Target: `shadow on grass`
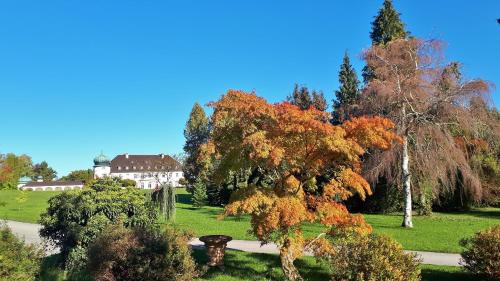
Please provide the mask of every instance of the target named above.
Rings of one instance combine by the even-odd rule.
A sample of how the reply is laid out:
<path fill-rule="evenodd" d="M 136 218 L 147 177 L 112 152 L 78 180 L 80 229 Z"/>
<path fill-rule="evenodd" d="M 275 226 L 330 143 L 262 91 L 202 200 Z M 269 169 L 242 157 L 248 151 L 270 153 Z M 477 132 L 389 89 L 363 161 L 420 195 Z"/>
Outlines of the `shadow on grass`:
<path fill-rule="evenodd" d="M 217 268 L 211 268 L 202 276 L 202 280 L 208 280 L 217 279 L 223 277 L 230 277 L 236 280 L 285 280 L 281 270 L 279 256 L 275 255 L 265 254 L 251 253 L 234 250 L 226 251 L 225 262 L 225 268 L 224 272 Z M 305 280 L 329 280 L 328 275 L 325 269 L 311 260 L 298 259 L 295 263 Z M 198 264 L 202 265 L 208 261 L 204 250 L 200 249 L 194 249 L 193 255 Z"/>
<path fill-rule="evenodd" d="M 433 281 L 437 280 L 442 281 L 470 281 L 477 280 L 473 275 L 469 273 L 464 271 L 460 268 L 451 267 L 429 266 L 425 266 L 421 271 L 421 281 Z"/>
<path fill-rule="evenodd" d="M 192 199 L 192 195 L 190 194 L 176 194 L 177 200 L 178 203 L 189 204 L 193 203 L 192 202 L 191 197 Z"/>

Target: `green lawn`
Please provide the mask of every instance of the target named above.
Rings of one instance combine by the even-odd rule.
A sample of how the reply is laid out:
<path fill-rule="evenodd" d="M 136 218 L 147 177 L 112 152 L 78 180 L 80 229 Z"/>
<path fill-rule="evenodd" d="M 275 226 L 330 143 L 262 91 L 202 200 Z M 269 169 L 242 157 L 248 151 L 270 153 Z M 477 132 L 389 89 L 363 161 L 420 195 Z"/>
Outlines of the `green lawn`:
<path fill-rule="evenodd" d="M 414 217 L 414 229 L 404 229 L 400 227 L 401 215 L 397 214 L 389 215 L 365 215 L 366 220 L 373 226 L 375 232 L 386 234 L 394 238 L 403 245 L 405 249 L 444 252 L 460 252 L 461 248 L 457 242 L 462 238 L 467 237 L 480 230 L 500 223 L 500 208 L 484 208 L 460 213 L 436 213 L 428 217 Z M 255 240 L 248 232 L 250 225 L 248 217 L 237 218 L 229 217 L 218 221 L 217 216 L 222 212 L 222 208 L 214 207 L 206 207 L 199 209 L 193 208 L 190 202 L 190 195 L 183 190 L 179 188 L 176 221 L 180 226 L 193 230 L 197 236 L 209 234 L 225 234 L 237 239 Z M 59 192 L 28 192 L 29 200 L 20 206 L 15 199 L 19 195 L 19 191 L 9 191 L 1 190 L 0 195 L 0 201 L 8 204 L 4 207 L 0 206 L 0 218 L 28 222 L 36 222 L 41 212 L 46 208 L 48 199 Z M 307 225 L 304 229 L 306 236 L 313 236 L 321 231 L 321 225 Z"/>
<path fill-rule="evenodd" d="M 223 272 L 216 268 L 211 269 L 195 281 L 251 281 L 284 280 L 283 274 L 280 268 L 279 259 L 277 255 L 248 253 L 239 251 L 227 251 L 225 259 L 225 271 Z M 470 281 L 475 280 L 471 274 L 464 272 L 460 267 L 421 265 L 423 281 Z M 306 257 L 296 261 L 296 266 L 300 271 L 305 280 L 316 281 L 328 280 L 328 271 L 326 266 L 318 264 L 312 257 Z M 64 272 L 54 266 L 55 257 L 48 257 L 42 267 L 42 272 L 41 281 L 62 281 L 67 280 L 64 276 Z M 205 253 L 201 250 L 195 250 L 193 254 L 198 264 L 206 264 L 206 259 Z M 83 274 L 77 278 L 72 278 L 73 281 L 86 281 L 90 279 Z"/>

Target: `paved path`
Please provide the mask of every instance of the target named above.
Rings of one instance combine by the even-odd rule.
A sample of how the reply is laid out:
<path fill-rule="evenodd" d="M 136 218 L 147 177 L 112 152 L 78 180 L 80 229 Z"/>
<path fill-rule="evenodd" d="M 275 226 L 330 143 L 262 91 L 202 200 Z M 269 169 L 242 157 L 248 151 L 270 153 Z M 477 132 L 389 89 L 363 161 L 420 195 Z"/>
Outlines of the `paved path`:
<path fill-rule="evenodd" d="M 238 250 L 247 252 L 262 253 L 275 254 L 279 253 L 276 245 L 272 243 L 261 246 L 260 242 L 256 241 L 238 240 L 233 240 L 228 243 L 227 249 Z M 41 225 L 35 224 L 18 222 L 14 221 L 6 221 L 7 224 L 17 236 L 24 238 L 25 242 L 40 244 L 41 240 L 38 233 Z M 406 251 L 416 253 L 423 259 L 424 264 L 444 265 L 453 266 L 459 266 L 460 256 L 459 254 L 429 252 L 417 251 Z M 196 248 L 202 248 L 204 244 L 198 239 L 194 239 L 189 243 Z M 57 252 L 57 250 L 49 250 L 47 254 L 51 254 Z"/>

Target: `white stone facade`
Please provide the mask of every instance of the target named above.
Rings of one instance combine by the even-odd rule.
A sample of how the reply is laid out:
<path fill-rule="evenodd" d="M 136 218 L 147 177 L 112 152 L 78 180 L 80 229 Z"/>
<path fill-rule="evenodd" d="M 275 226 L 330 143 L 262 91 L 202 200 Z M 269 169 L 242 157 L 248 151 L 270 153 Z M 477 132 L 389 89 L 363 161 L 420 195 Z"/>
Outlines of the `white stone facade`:
<path fill-rule="evenodd" d="M 94 178 L 111 177 L 115 177 L 123 179 L 133 180 L 137 183 L 137 188 L 146 189 L 154 189 L 162 184 L 167 183 L 176 187 L 180 186 L 179 182 L 183 177 L 182 167 L 176 160 L 169 156 L 164 154 L 154 155 L 130 155 L 126 153 L 115 157 L 111 162 L 102 154 L 94 159 Z"/>

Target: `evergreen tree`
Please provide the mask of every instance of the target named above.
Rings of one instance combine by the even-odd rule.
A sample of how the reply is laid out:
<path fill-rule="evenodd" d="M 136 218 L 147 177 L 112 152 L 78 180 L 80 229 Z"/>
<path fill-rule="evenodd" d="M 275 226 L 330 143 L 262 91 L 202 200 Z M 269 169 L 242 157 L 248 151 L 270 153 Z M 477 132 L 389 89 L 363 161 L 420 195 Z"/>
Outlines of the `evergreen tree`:
<path fill-rule="evenodd" d="M 208 203 L 207 190 L 205 184 L 199 180 L 197 180 L 194 185 L 193 188 L 193 195 L 192 199 L 194 207 L 199 208 L 204 206 Z"/>
<path fill-rule="evenodd" d="M 46 161 L 43 161 L 43 162 L 33 165 L 31 177 L 32 180 L 37 180 L 40 176 L 45 182 L 49 181 L 52 181 L 57 176 L 57 172 L 52 168 L 50 167 Z"/>
<path fill-rule="evenodd" d="M 287 97 L 288 102 L 299 107 L 300 109 L 304 110 L 308 109 L 312 106 L 321 111 L 325 111 L 327 108 L 327 103 L 322 92 L 320 91 L 318 92 L 314 90 L 310 93 L 308 88 L 304 86 L 298 86 L 298 84 L 295 84 L 293 92 L 290 96 Z"/>
<path fill-rule="evenodd" d="M 200 167 L 196 163 L 199 153 L 199 147 L 208 140 L 209 128 L 209 121 L 203 109 L 199 103 L 195 103 L 193 107 L 185 127 L 184 134 L 186 141 L 184 146 L 184 150 L 186 154 L 185 162 L 183 168 L 184 176 L 188 184 L 188 189 L 195 183 L 200 173 Z"/>
<path fill-rule="evenodd" d="M 333 118 L 332 122 L 336 124 L 340 123 L 350 116 L 349 115 L 353 113 L 353 107 L 357 100 L 359 96 L 359 81 L 356 74 L 355 70 L 350 63 L 350 59 L 346 51 L 343 60 L 343 62 L 340 67 L 339 76 L 340 87 L 335 93 L 336 98 L 333 102 Z"/>
<path fill-rule="evenodd" d="M 383 5 L 375 19 L 372 23 L 372 30 L 370 33 L 370 37 L 372 41 L 372 45 L 386 44 L 393 40 L 406 38 L 409 34 L 405 29 L 405 24 L 400 20 L 400 15 L 394 7 L 391 0 L 384 0 Z M 372 68 L 371 70 L 368 66 L 364 66 L 362 74 L 363 78 L 365 84 L 374 78 L 374 74 Z"/>
<path fill-rule="evenodd" d="M 400 18 L 400 14 L 396 10 L 393 5 L 391 0 L 384 0 L 383 5 L 375 19 L 372 23 L 372 30 L 370 36 L 373 45 L 386 44 L 391 41 L 398 39 L 406 38 L 408 34 L 405 30 L 404 24 Z"/>

